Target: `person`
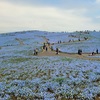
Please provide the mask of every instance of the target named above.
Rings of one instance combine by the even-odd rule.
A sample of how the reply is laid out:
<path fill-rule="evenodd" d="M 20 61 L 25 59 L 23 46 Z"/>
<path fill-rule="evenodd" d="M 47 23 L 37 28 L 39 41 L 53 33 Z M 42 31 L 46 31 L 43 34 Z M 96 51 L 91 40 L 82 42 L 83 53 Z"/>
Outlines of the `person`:
<path fill-rule="evenodd" d="M 45 49 L 46 45 L 44 42 L 43 49 Z"/>
<path fill-rule="evenodd" d="M 49 47 L 50 45 L 49 41 L 48 43 L 47 43 Z"/>
<path fill-rule="evenodd" d="M 85 40 L 89 39 L 87 38 L 89 37 L 84 37 Z"/>
<path fill-rule="evenodd" d="M 98 53 L 98 48 L 96 51 L 97 55 Z"/>
<path fill-rule="evenodd" d="M 94 52 L 92 52 L 92 57 L 94 54 Z"/>
<path fill-rule="evenodd" d="M 36 55 L 36 49 L 34 49 L 34 55 Z"/>
<path fill-rule="evenodd" d="M 53 47 L 51 45 L 51 51 L 53 51 Z"/>
<path fill-rule="evenodd" d="M 38 49 L 36 47 L 36 55 L 38 55 Z"/>
<path fill-rule="evenodd" d="M 43 45 L 43 49 L 45 49 L 45 45 Z"/>
<path fill-rule="evenodd" d="M 46 52 L 48 49 L 46 45 L 46 47 Z"/>
<path fill-rule="evenodd" d="M 67 41 L 70 42 L 71 42 L 71 40 Z"/>
<path fill-rule="evenodd" d="M 80 41 L 80 38 L 77 40 Z"/>
<path fill-rule="evenodd" d="M 59 52 L 59 49 L 57 47 L 56 49 L 56 54 L 60 53 Z"/>
<path fill-rule="evenodd" d="M 82 50 L 80 48 L 78 51 L 79 56 L 80 55 L 82 55 Z"/>
<path fill-rule="evenodd" d="M 90 55 L 89 53 L 89 56 L 93 56 L 94 54 L 94 53 L 93 51 Z"/>

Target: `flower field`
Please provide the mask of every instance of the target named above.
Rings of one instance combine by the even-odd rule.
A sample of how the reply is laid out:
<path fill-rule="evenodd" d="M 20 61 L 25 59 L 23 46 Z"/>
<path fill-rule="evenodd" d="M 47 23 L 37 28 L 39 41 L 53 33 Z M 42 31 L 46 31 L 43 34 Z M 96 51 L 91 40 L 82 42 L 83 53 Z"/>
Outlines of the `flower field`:
<path fill-rule="evenodd" d="M 48 56 L 41 56 L 43 57 L 35 56 L 33 54 L 33 50 L 38 47 L 39 53 L 40 51 L 41 53 L 43 44 L 45 41 L 43 37 L 47 38 L 48 39 L 50 43 L 54 43 L 53 48 L 59 47 L 61 51 L 66 52 L 76 52 L 79 48 L 83 49 L 84 52 L 92 52 L 92 50 L 98 49 L 100 52 L 100 47 L 99 42 L 100 44 L 99 32 L 96 32 L 97 35 L 94 35 L 94 31 L 89 34 L 81 34 L 76 32 L 72 33 L 67 33 L 65 32 L 59 33 L 35 31 L 28 31 L 26 32 L 18 32 L 6 34 L 0 34 L 0 100 L 100 100 L 99 95 L 100 97 L 100 61 L 95 61 L 78 59 L 69 57 L 55 56 L 52 57 Z M 88 37 L 89 39 L 85 41 L 81 41 L 80 42 L 76 41 L 80 38 L 82 40 L 85 38 L 83 37 Z M 63 41 L 66 43 L 64 44 L 55 44 L 59 41 Z M 67 43 L 70 39 L 73 40 L 74 38 L 74 42 Z M 100 58 L 100 56 L 95 56 L 99 58 Z M 75 37 L 71 36 L 75 35 Z"/>

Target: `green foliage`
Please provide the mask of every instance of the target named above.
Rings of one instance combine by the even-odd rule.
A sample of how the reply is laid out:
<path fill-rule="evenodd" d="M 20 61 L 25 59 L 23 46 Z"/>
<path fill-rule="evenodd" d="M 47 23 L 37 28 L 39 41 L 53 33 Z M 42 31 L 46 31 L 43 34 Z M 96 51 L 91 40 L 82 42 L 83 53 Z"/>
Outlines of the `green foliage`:
<path fill-rule="evenodd" d="M 66 58 L 62 58 L 62 61 L 66 61 L 70 62 L 74 59 L 70 58 L 64 57 Z"/>
<path fill-rule="evenodd" d="M 32 55 L 32 51 L 28 50 L 30 51 L 24 50 L 20 51 L 14 51 L 15 54 L 19 54 L 26 55 Z M 31 52 L 31 53 L 30 54 L 30 52 Z"/>
<path fill-rule="evenodd" d="M 57 77 L 59 78 L 55 78 L 54 81 L 59 83 L 60 85 L 64 82 L 65 78 Z"/>
<path fill-rule="evenodd" d="M 29 58 L 25 58 L 19 57 L 21 58 L 12 58 L 8 61 L 11 63 L 18 63 L 28 61 L 31 59 Z"/>

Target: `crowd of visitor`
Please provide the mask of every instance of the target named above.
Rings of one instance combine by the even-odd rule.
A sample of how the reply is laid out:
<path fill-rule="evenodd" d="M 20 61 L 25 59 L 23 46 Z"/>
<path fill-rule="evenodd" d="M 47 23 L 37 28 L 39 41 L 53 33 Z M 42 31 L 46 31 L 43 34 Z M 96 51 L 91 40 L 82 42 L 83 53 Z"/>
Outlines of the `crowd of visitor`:
<path fill-rule="evenodd" d="M 52 45 L 48 42 L 46 43 L 44 43 L 42 49 L 46 51 L 48 51 L 48 49 L 51 49 L 52 52 L 54 50 Z M 90 53 L 92 54 L 89 54 L 89 56 L 93 56 L 94 54 L 98 54 L 99 53 L 98 50 L 97 48 L 95 52 L 94 51 Z M 38 55 L 38 51 L 39 51 L 37 47 L 35 50 L 34 48 L 34 55 Z M 55 54 L 58 55 L 60 51 L 58 47 L 57 49 L 56 47 Z M 76 52 L 80 55 L 82 55 L 82 49 L 78 49 L 78 52 Z M 59 41 L 58 40 L 58 44 L 63 42 Z M 85 38 L 85 37 L 83 38 L 87 40 L 89 38 Z M 79 39 L 79 41 L 80 41 L 80 40 Z"/>

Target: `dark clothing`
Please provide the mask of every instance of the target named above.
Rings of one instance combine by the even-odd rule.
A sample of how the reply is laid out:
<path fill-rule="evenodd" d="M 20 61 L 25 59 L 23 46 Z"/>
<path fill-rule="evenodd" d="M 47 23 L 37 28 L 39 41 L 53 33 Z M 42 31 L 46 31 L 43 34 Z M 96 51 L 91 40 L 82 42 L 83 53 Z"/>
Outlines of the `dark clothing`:
<path fill-rule="evenodd" d="M 44 42 L 43 49 L 45 49 L 46 45 Z"/>
<path fill-rule="evenodd" d="M 82 50 L 80 48 L 78 51 L 79 56 L 80 55 L 82 55 Z"/>
<path fill-rule="evenodd" d="M 56 49 L 56 54 L 60 53 L 59 52 L 59 49 L 57 47 Z"/>
<path fill-rule="evenodd" d="M 97 55 L 98 53 L 98 48 L 96 51 Z"/>
<path fill-rule="evenodd" d="M 38 49 L 36 49 L 36 55 L 38 55 Z"/>
<path fill-rule="evenodd" d="M 36 50 L 34 48 L 34 55 L 36 55 Z"/>
<path fill-rule="evenodd" d="M 48 50 L 47 46 L 46 48 L 46 52 Z"/>
<path fill-rule="evenodd" d="M 92 55 L 94 55 L 94 52 L 92 52 Z"/>
<path fill-rule="evenodd" d="M 44 44 L 43 49 L 45 49 L 45 45 Z"/>

